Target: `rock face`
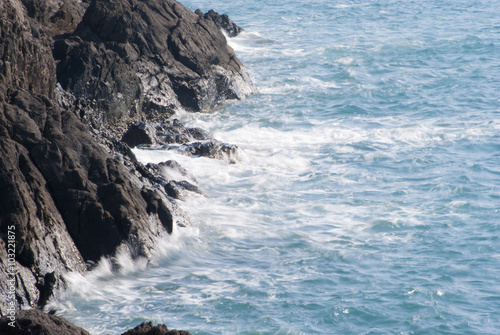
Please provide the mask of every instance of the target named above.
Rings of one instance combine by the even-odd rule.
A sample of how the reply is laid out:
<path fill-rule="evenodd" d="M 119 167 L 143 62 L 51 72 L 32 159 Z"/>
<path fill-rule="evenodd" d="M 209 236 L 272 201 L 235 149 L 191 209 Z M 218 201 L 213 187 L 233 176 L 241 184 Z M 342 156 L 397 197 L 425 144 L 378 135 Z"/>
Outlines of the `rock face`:
<path fill-rule="evenodd" d="M 95 0 L 91 2 L 75 0 L 2 0 L 0 17 L 0 315 L 22 308 L 43 306 L 52 293 L 64 285 L 62 274 L 66 271 L 85 272 L 88 266 L 119 251 L 127 252 L 132 257 L 150 257 L 156 240 L 173 231 L 175 217 L 181 216 L 172 197 L 182 198 L 186 191 L 202 193 L 190 180 L 168 180 L 160 173 L 165 167 L 138 163 L 128 145 L 147 144 L 149 124 L 136 128 L 134 134 L 122 136 L 125 129 L 116 125 L 151 119 L 161 122 L 178 108 L 206 112 L 226 99 L 242 97 L 254 90 L 241 64 L 214 23 L 191 12 L 174 0 Z M 201 142 L 186 149 L 195 155 L 209 154 L 215 157 L 218 149 L 233 150 L 207 137 L 208 146 Z M 201 130 L 191 130 L 177 126 L 188 133 L 171 131 L 161 137 L 182 146 L 186 136 L 190 141 L 206 134 Z M 12 232 L 15 240 L 8 240 Z"/>
<path fill-rule="evenodd" d="M 64 89 L 78 97 L 79 104 L 99 112 L 96 122 L 114 122 L 132 117 L 151 118 L 160 115 L 170 115 L 180 107 L 192 111 L 208 111 L 227 99 L 241 98 L 252 92 L 253 88 L 244 69 L 222 34 L 212 21 L 200 17 L 173 0 L 111 0 L 92 2 L 74 33 L 56 39 L 54 53 L 59 63 L 57 69 L 58 79 Z"/>
<path fill-rule="evenodd" d="M 123 335 L 190 335 L 190 333 L 186 331 L 178 330 L 171 330 L 169 331 L 166 325 L 162 324 L 156 325 L 158 326 L 153 326 L 152 322 L 146 322 L 148 323 L 143 323 L 132 329 L 122 334 Z"/>
<path fill-rule="evenodd" d="M 13 318 L 5 317 L 0 318 L 0 333 L 4 335 L 91 335 L 87 331 L 71 323 L 64 319 L 57 316 L 44 313 L 39 310 L 34 309 L 19 311 Z M 121 335 L 190 335 L 190 332 L 179 330 L 168 330 L 167 325 L 161 324 L 154 326 L 152 322 L 145 322 L 130 330 Z"/>
<path fill-rule="evenodd" d="M 226 14 L 222 14 L 222 15 L 218 13 L 213 10 L 209 10 L 207 13 L 203 14 L 198 10 L 194 13 L 196 13 L 204 18 L 204 19 L 213 21 L 216 26 L 220 29 L 222 29 L 227 33 L 229 37 L 234 37 L 241 33 L 243 29 L 233 22 Z"/>
<path fill-rule="evenodd" d="M 88 332 L 81 328 L 74 325 L 62 318 L 52 315 L 47 314 L 35 309 L 31 310 L 24 310 L 17 313 L 17 314 L 12 320 L 7 317 L 0 318 L 0 333 L 6 335 L 30 335 L 34 334 L 45 335 L 90 335 Z"/>
<path fill-rule="evenodd" d="M 153 149 L 172 150 L 188 156 L 200 156 L 219 159 L 234 163 L 239 160 L 238 150 L 237 146 L 221 142 L 213 138 L 213 135 L 209 132 L 200 128 L 189 128 L 184 126 L 176 119 L 172 119 L 167 121 L 157 122 L 138 122 L 131 124 L 122 137 L 122 141 L 132 147 L 139 146 L 143 149 L 149 148 Z"/>
<path fill-rule="evenodd" d="M 61 108 L 52 99 L 56 81 L 56 64 L 50 49 L 51 39 L 41 30 L 33 35 L 32 19 L 27 16 L 21 2 L 6 2 L 1 15 L 3 79 L 0 85 L 0 178 L 0 215 L 2 236 L 6 236 L 8 226 L 15 227 L 15 258 L 18 271 L 15 278 L 16 294 L 15 301 L 18 306 L 36 306 L 44 303 L 53 289 L 61 284 L 61 273 L 65 271 L 85 271 L 85 261 L 97 262 L 102 256 L 111 255 L 119 249 L 124 249 L 134 256 L 149 256 L 157 238 L 173 231 L 172 204 L 161 194 L 145 197 L 147 186 L 136 178 L 113 156 L 93 139 L 88 129 L 73 112 Z M 3 242 L 0 250 L 2 262 L 2 279 L 6 279 L 6 248 Z M 7 302 L 3 294 L 1 311 L 4 315 Z"/>

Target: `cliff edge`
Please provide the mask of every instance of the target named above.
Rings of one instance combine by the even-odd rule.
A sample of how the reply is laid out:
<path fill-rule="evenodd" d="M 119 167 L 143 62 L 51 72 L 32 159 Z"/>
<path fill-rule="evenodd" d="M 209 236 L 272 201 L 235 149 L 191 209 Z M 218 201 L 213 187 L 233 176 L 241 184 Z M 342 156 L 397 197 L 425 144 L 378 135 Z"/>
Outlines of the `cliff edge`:
<path fill-rule="evenodd" d="M 131 257 L 151 257 L 157 239 L 171 233 L 181 215 L 166 187 L 169 181 L 154 173 L 154 166 L 144 166 L 137 161 L 127 144 L 121 141 L 127 126 L 133 122 L 150 120 L 165 121 L 179 109 L 197 112 L 209 111 L 227 99 L 238 99 L 253 92 L 253 87 L 244 68 L 213 21 L 194 13 L 173 0 L 95 0 L 91 2 L 74 0 L 0 0 L 0 307 L 0 314 L 5 316 L 22 308 L 41 308 L 54 291 L 64 285 L 62 274 L 67 271 L 85 272 L 102 257 L 124 252 Z"/>

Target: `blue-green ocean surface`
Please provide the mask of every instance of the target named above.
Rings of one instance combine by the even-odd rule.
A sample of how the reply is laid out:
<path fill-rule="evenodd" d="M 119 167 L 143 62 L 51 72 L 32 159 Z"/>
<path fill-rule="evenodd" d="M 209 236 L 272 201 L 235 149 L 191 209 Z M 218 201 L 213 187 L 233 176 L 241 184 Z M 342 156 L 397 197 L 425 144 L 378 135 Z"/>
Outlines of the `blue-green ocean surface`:
<path fill-rule="evenodd" d="M 212 8 L 228 15 L 247 31 L 228 41 L 251 74 L 259 93 L 242 101 L 228 102 L 213 114 L 179 115 L 187 124 L 211 130 L 217 139 L 240 146 L 240 161 L 236 164 L 203 158 L 184 157 L 171 152 L 134 150 L 140 160 L 151 163 L 174 159 L 193 173 L 210 198 L 194 195 L 178 204 L 193 218 L 192 226 L 176 229 L 173 235 L 158 245 L 158 257 L 151 264 L 122 260 L 123 270 L 112 274 L 106 261 L 86 277 L 70 275 L 71 289 L 51 304 L 60 314 L 95 334 L 119 334 L 141 322 L 150 320 L 197 334 L 500 334 L 500 1 L 461 0 L 419 1 L 376 0 L 209 1 L 183 0 L 185 6 L 205 12 Z"/>

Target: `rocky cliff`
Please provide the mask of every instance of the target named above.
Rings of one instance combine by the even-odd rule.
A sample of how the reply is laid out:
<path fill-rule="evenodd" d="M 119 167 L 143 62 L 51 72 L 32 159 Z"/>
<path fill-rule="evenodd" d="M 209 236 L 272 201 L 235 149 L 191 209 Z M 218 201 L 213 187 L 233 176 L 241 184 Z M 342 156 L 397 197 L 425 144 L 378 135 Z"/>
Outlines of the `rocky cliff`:
<path fill-rule="evenodd" d="M 43 306 L 54 290 L 64 285 L 62 275 L 66 271 L 84 272 L 103 256 L 111 256 L 120 251 L 134 257 L 151 255 L 156 240 L 172 232 L 178 217 L 182 217 L 173 200 L 178 189 L 189 190 L 192 185 L 173 184 L 154 171 L 156 166 L 144 166 L 137 162 L 128 145 L 121 140 L 128 125 L 138 121 L 175 122 L 166 120 L 179 108 L 194 112 L 209 111 L 226 99 L 240 98 L 253 92 L 253 88 L 244 69 L 213 20 L 192 12 L 174 0 L 95 0 L 91 2 L 72 0 L 0 0 L 0 234 L 0 314 L 5 315 L 20 308 Z"/>
<path fill-rule="evenodd" d="M 35 309 L 23 310 L 17 313 L 15 317 L 15 321 L 11 321 L 8 317 L 0 317 L 0 333 L 3 335 L 31 335 L 35 334 L 42 335 L 90 335 L 87 331 L 71 323 L 64 319 L 54 315 L 44 313 Z M 169 330 L 166 325 L 162 324 L 155 326 L 150 322 L 145 322 L 122 334 L 123 335 L 190 335 L 190 332 L 179 330 Z"/>
<path fill-rule="evenodd" d="M 144 118 L 164 114 L 170 115 L 180 107 L 193 111 L 208 111 L 226 99 L 241 98 L 253 91 L 245 71 L 224 37 L 211 19 L 207 19 L 194 13 L 173 0 L 127 0 L 112 0 L 108 1 L 94 1 L 87 10 L 81 22 L 73 33 L 55 37 L 54 56 L 58 60 L 57 77 L 63 89 L 74 94 L 82 105 L 98 112 L 98 120 L 114 122 L 132 117 Z"/>

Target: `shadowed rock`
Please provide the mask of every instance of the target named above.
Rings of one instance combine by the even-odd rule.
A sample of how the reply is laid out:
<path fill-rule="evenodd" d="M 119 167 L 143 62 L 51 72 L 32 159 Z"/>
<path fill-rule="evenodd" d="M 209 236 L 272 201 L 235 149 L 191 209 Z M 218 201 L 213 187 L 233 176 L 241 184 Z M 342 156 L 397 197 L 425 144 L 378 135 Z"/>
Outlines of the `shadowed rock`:
<path fill-rule="evenodd" d="M 190 335 L 190 333 L 186 331 L 178 330 L 171 330 L 169 331 L 166 325 L 162 324 L 155 326 L 154 327 L 152 322 L 144 322 L 136 327 L 122 334 L 123 335 Z"/>
<path fill-rule="evenodd" d="M 0 318 L 0 334 L 5 335 L 91 335 L 87 331 L 56 315 L 48 314 L 36 309 L 19 311 L 17 314 L 10 317 L 6 316 Z M 167 325 L 161 324 L 154 326 L 152 322 L 145 322 L 129 330 L 121 335 L 190 335 L 190 332 L 179 330 L 168 330 Z"/>
<path fill-rule="evenodd" d="M 90 333 L 79 327 L 78 327 L 64 319 L 54 315 L 47 314 L 35 309 L 19 311 L 12 320 L 7 317 L 0 318 L 0 333 L 4 335 L 74 335 L 90 335 Z"/>
<path fill-rule="evenodd" d="M 173 0 L 95 0 L 91 2 L 75 0 L 10 0 L 2 2 L 0 16 L 0 312 L 4 316 L 12 302 L 16 309 L 43 306 L 54 292 L 65 285 L 61 274 L 67 271 L 86 272 L 86 264 L 94 264 L 102 258 L 122 251 L 133 257 L 150 257 L 157 239 L 172 232 L 177 219 L 184 216 L 172 200 L 171 195 L 183 196 L 186 191 L 202 193 L 192 180 L 166 178 L 139 164 L 129 146 L 119 140 L 125 130 L 122 126 L 140 119 L 162 121 L 178 108 L 206 112 L 226 99 L 241 98 L 254 90 L 246 73 L 222 34 L 212 21 L 200 17 Z M 187 154 L 219 157 L 220 153 L 232 152 L 233 148 L 210 138 L 206 131 L 169 122 L 137 124 L 136 131 L 123 137 L 130 146 L 140 143 L 171 143 Z M 9 262 L 7 229 L 15 231 L 15 262 Z"/>
<path fill-rule="evenodd" d="M 203 14 L 199 9 L 195 11 L 200 16 L 202 15 L 204 19 L 212 21 L 219 29 L 223 29 L 228 35 L 230 37 L 234 37 L 238 35 L 243 29 L 234 23 L 226 14 L 222 14 L 222 15 L 211 9 L 207 13 Z"/>
<path fill-rule="evenodd" d="M 121 140 L 125 143 L 130 147 L 133 148 L 138 145 L 143 144 L 153 144 L 155 136 L 154 131 L 150 125 L 144 122 L 137 122 L 132 124 L 123 135 Z"/>

